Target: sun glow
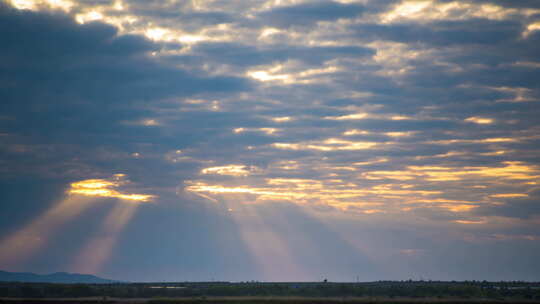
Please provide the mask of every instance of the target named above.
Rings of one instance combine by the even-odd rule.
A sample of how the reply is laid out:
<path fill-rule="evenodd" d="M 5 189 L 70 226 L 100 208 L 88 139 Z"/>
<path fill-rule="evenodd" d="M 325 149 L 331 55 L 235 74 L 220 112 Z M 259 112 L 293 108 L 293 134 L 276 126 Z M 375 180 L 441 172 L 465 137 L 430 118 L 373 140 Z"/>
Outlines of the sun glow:
<path fill-rule="evenodd" d="M 383 20 L 386 22 L 390 22 L 396 19 L 401 18 L 410 18 L 417 15 L 430 5 L 431 5 L 431 0 L 424 0 L 422 1 L 405 1 L 395 7 L 393 11 L 390 12 L 383 16 Z"/>
<path fill-rule="evenodd" d="M 536 22 L 532 23 L 527 26 L 527 30 L 523 32 L 523 36 L 526 38 L 532 33 L 535 31 L 536 31 L 540 30 L 540 22 Z"/>
<path fill-rule="evenodd" d="M 366 113 L 354 113 L 356 114 L 352 114 L 340 116 L 335 116 L 337 117 L 331 116 L 325 117 L 325 119 L 334 120 L 358 120 L 366 118 L 369 115 Z"/>
<path fill-rule="evenodd" d="M 443 209 L 456 213 L 467 213 L 485 203 L 497 203 L 497 199 L 527 197 L 527 193 L 505 193 L 487 185 L 503 185 L 516 182 L 525 183 L 536 182 L 540 177 L 540 168 L 516 161 L 501 162 L 498 166 L 467 166 L 458 168 L 441 165 L 411 165 L 399 170 L 382 170 L 365 166 L 388 163 L 392 160 L 385 158 L 375 158 L 367 161 L 344 164 L 321 164 L 309 166 L 313 172 L 324 172 L 324 178 L 288 178 L 290 170 L 299 170 L 301 163 L 296 161 L 279 162 L 277 166 L 271 166 L 267 169 L 259 171 L 257 175 L 243 180 L 225 180 L 218 183 L 199 180 L 187 181 L 185 190 L 214 201 L 233 200 L 239 196 L 244 197 L 246 202 L 257 203 L 285 201 L 301 205 L 317 204 L 331 207 L 341 211 L 362 214 L 391 214 L 397 212 L 406 212 L 419 208 Z M 486 183 L 481 193 L 471 193 L 464 199 L 450 199 L 445 196 L 461 189 L 463 182 Z M 333 138 L 323 141 L 328 147 L 344 144 L 343 140 Z M 286 144 L 280 148 L 289 149 L 314 149 L 296 144 Z M 281 177 L 265 178 L 269 173 L 280 174 L 285 174 Z M 451 190 L 435 190 L 449 186 Z M 246 176 L 243 171 L 235 176 Z M 426 188 L 422 185 L 431 185 Z"/>
<path fill-rule="evenodd" d="M 353 184 L 347 183 L 341 180 L 328 180 L 324 181 L 312 179 L 280 178 L 268 178 L 264 180 L 264 184 L 259 186 L 252 186 L 246 185 L 236 186 L 221 184 L 211 184 L 201 181 L 191 181 L 187 183 L 185 190 L 188 192 L 201 193 L 213 196 L 226 196 L 249 195 L 250 199 L 245 201 L 257 202 L 276 201 L 289 201 L 297 204 L 322 203 L 338 209 L 345 210 L 353 206 L 356 208 L 361 207 L 366 210 L 373 210 L 372 206 L 381 204 L 381 199 L 392 197 L 399 199 L 406 199 L 407 201 L 422 198 L 427 201 L 433 201 L 425 198 L 440 194 L 442 192 L 436 191 L 405 189 L 401 187 L 385 187 L 375 186 L 366 188 L 358 187 Z"/>
<path fill-rule="evenodd" d="M 352 129 L 344 132 L 343 133 L 344 136 L 364 135 L 366 135 L 370 134 L 370 132 L 365 130 Z"/>
<path fill-rule="evenodd" d="M 311 150 L 327 152 L 336 151 L 342 151 L 363 150 L 372 148 L 378 145 L 377 143 L 373 142 L 354 141 L 344 140 L 336 138 L 331 138 L 321 141 L 304 142 L 294 143 L 273 143 L 271 146 L 278 149 L 285 150 Z"/>
<path fill-rule="evenodd" d="M 503 162 L 504 167 L 466 167 L 461 169 L 446 167 L 420 166 L 409 166 L 407 170 L 383 171 L 374 171 L 363 173 L 364 178 L 376 180 L 385 179 L 399 180 L 402 181 L 408 180 L 423 179 L 429 181 L 457 181 L 466 179 L 482 177 L 487 178 L 500 178 L 512 180 L 532 180 L 540 178 L 539 172 L 537 168 L 528 166 L 520 162 Z"/>
<path fill-rule="evenodd" d="M 246 72 L 246 76 L 250 77 L 256 80 L 264 82 L 280 82 L 284 84 L 307 84 L 326 81 L 325 79 L 321 79 L 320 76 L 329 75 L 340 71 L 340 67 L 332 66 L 327 66 L 319 68 L 305 69 L 303 70 L 298 66 L 293 63 L 288 62 L 281 64 L 275 64 L 271 66 L 260 67 L 263 69 L 251 70 Z"/>
<path fill-rule="evenodd" d="M 288 122 L 292 120 L 291 117 L 287 116 L 283 116 L 285 117 L 277 117 L 271 118 L 271 120 L 277 123 L 279 123 Z"/>
<path fill-rule="evenodd" d="M 123 200 L 138 202 L 149 202 L 156 196 L 145 194 L 128 194 L 120 192 L 111 188 L 116 188 L 126 183 L 126 182 L 121 180 L 124 175 L 118 174 L 112 180 L 98 179 L 90 179 L 72 183 L 70 189 L 68 190 L 68 194 L 73 195 L 77 194 L 78 195 L 91 196 L 107 198 L 117 198 Z"/>
<path fill-rule="evenodd" d="M 201 174 L 215 174 L 219 175 L 240 176 L 247 176 L 252 174 L 252 172 L 256 171 L 258 168 L 252 166 L 238 165 L 228 165 L 226 166 L 222 166 L 205 168 L 201 170 Z"/>
<path fill-rule="evenodd" d="M 281 130 L 282 129 L 266 127 L 262 128 L 247 128 L 239 127 L 241 128 L 237 128 L 233 129 L 233 133 L 238 134 L 248 132 L 261 132 L 266 134 L 267 135 L 277 135 Z"/>
<path fill-rule="evenodd" d="M 289 75 L 283 74 L 275 74 L 273 75 L 266 71 L 254 71 L 248 73 L 248 76 L 257 80 L 262 81 L 271 81 L 280 80 L 285 81 L 289 79 Z"/>
<path fill-rule="evenodd" d="M 477 18 L 496 20 L 504 20 L 516 15 L 525 17 L 537 14 L 540 10 L 528 8 L 521 8 L 523 9 L 505 7 L 489 3 L 481 3 L 458 1 L 444 2 L 429 0 L 404 0 L 389 11 L 382 14 L 380 19 L 384 23 L 388 23 L 409 21 L 426 22 L 437 20 L 463 20 Z"/>
<path fill-rule="evenodd" d="M 494 120 L 489 118 L 474 117 L 470 117 L 464 120 L 467 122 L 471 122 L 479 124 L 490 124 L 494 122 Z"/>
<path fill-rule="evenodd" d="M 83 23 L 94 21 L 103 19 L 104 17 L 102 13 L 95 11 L 91 11 L 83 14 L 77 14 L 75 18 L 78 23 L 85 24 Z"/>
<path fill-rule="evenodd" d="M 37 10 L 41 8 L 54 9 L 60 9 L 66 11 L 70 11 L 73 6 L 74 6 L 73 2 L 65 0 L 8 0 L 12 6 L 18 9 L 33 10 Z"/>
<path fill-rule="evenodd" d="M 410 136 L 414 134 L 414 132 L 386 132 L 385 135 L 392 137 L 406 137 Z"/>
<path fill-rule="evenodd" d="M 496 194 L 490 195 L 491 197 L 496 198 L 520 198 L 529 197 L 529 195 L 524 193 L 503 193 L 501 194 Z"/>
<path fill-rule="evenodd" d="M 486 220 L 455 220 L 454 222 L 459 224 L 468 225 L 476 225 L 485 224 L 486 222 Z"/>

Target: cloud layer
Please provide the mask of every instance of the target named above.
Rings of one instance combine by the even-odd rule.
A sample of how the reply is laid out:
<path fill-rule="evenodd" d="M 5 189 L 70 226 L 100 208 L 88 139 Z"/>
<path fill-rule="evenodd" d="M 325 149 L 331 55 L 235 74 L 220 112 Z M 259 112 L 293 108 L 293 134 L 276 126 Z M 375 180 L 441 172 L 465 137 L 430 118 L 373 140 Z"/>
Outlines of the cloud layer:
<path fill-rule="evenodd" d="M 423 278 L 442 279 L 539 279 L 540 265 L 534 257 L 540 251 L 539 165 L 540 63 L 540 5 L 532 1 L 246 1 L 7 1 L 0 6 L 0 81 L 0 117 L 2 210 L 15 210 L 0 223 L 0 246 L 41 238 L 34 225 L 60 202 L 82 196 L 69 190 L 71 185 L 87 181 L 111 181 L 114 175 L 124 178 L 117 196 L 81 195 L 97 203 L 81 210 L 79 225 L 71 216 L 51 217 L 74 229 L 47 235 L 47 243 L 30 247 L 41 253 L 20 261 L 0 260 L 1 268 L 36 271 L 75 270 L 90 257 L 79 252 L 93 243 L 102 248 L 102 258 L 92 260 L 93 269 L 78 269 L 130 280 L 203 280 L 215 278 L 230 280 L 262 279 L 267 280 L 352 280 L 362 271 L 362 280 Z M 152 201 L 127 212 L 122 196 L 144 195 Z M 124 225 L 99 227 L 98 217 L 123 213 Z M 289 270 L 277 273 L 275 265 L 282 265 Z M 495 267 L 510 259 L 512 267 Z M 127 267 L 130 263 L 142 263 L 139 269 Z"/>

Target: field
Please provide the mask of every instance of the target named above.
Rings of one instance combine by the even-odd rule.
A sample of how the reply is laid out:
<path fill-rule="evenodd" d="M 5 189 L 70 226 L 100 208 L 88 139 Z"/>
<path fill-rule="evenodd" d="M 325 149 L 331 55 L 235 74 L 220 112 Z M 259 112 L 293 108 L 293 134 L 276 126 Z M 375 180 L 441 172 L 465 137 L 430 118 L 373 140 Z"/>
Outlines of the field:
<path fill-rule="evenodd" d="M 67 304 L 141 304 L 145 303 L 152 304 L 367 304 L 371 303 L 386 304 L 412 304 L 431 303 L 452 304 L 483 303 L 481 304 L 509 303 L 524 304 L 531 303 L 540 303 L 540 301 L 536 300 L 500 299 L 472 299 L 444 298 L 404 298 L 370 297 L 336 298 L 283 297 L 209 297 L 204 299 L 198 298 L 115 298 L 85 297 L 82 298 L 1 298 L 0 303 L 7 304 L 50 304 L 54 303 Z"/>
<path fill-rule="evenodd" d="M 104 303 L 194 304 L 334 304 L 393 303 L 540 303 L 540 284 L 524 282 L 481 282 L 477 281 L 457 282 L 422 281 L 380 281 L 367 283 L 330 283 L 322 282 L 302 283 L 218 282 L 149 283 L 80 284 L 22 283 L 0 283 L 0 303 L 19 304 L 44 304 L 57 303 L 68 304 L 83 303 L 87 304 Z"/>

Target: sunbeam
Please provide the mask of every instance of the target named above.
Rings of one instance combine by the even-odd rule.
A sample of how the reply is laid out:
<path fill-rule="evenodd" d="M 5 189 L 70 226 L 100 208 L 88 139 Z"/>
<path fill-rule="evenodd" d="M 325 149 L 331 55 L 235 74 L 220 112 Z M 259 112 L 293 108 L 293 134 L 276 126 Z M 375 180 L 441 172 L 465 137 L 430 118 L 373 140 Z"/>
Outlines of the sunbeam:
<path fill-rule="evenodd" d="M 123 174 L 117 174 L 109 179 L 90 179 L 72 183 L 66 193 L 66 198 L 52 207 L 26 226 L 0 242 L 0 265 L 7 269 L 15 267 L 33 256 L 42 248 L 64 223 L 76 218 L 91 206 L 108 198 L 117 199 L 120 204 L 115 206 L 105 221 L 101 231 L 101 236 L 91 241 L 79 255 L 78 261 L 84 261 L 84 269 L 94 273 L 109 255 L 118 236 L 122 229 L 129 221 L 136 210 L 138 202 L 149 202 L 156 196 L 145 194 L 130 194 L 113 189 L 129 183 Z M 76 262 L 77 268 L 83 263 Z"/>
<path fill-rule="evenodd" d="M 265 280 L 271 281 L 282 280 L 285 278 L 295 278 L 298 280 L 307 280 L 309 277 L 298 262 L 295 260 L 291 249 L 281 235 L 260 215 L 256 205 L 242 204 L 246 201 L 236 196 L 232 200 L 228 200 L 226 204 L 233 220 L 237 226 L 242 239 L 256 262 L 262 273 Z M 235 202 L 239 199 L 240 203 Z"/>
<path fill-rule="evenodd" d="M 10 236 L 0 242 L 0 266 L 7 269 L 13 268 L 28 259 L 38 252 L 40 248 L 46 244 L 51 236 L 66 222 L 78 216 L 91 206 L 94 200 L 88 197 L 80 196 L 69 196 L 55 205 L 36 219 Z"/>
<path fill-rule="evenodd" d="M 84 273 L 98 273 L 101 269 L 101 268 L 111 255 L 118 238 L 126 224 L 133 218 L 138 206 L 137 204 L 122 204 L 122 203 L 115 206 L 105 219 L 101 228 L 98 233 L 98 235 L 88 242 L 80 251 L 70 267 L 74 271 Z"/>

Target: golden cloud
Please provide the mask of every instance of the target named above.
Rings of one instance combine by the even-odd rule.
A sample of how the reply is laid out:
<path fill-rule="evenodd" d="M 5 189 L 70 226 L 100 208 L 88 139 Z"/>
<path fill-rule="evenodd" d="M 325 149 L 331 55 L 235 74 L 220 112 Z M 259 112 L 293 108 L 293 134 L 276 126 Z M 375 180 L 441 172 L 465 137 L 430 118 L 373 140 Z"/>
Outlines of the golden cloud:
<path fill-rule="evenodd" d="M 68 194 L 72 195 L 76 194 L 79 195 L 109 198 L 117 198 L 123 200 L 141 202 L 147 202 L 152 200 L 156 196 L 145 194 L 133 194 L 123 193 L 115 189 L 126 183 L 127 182 L 122 180 L 125 175 L 121 174 L 117 174 L 111 179 L 89 179 L 71 183 Z"/>

